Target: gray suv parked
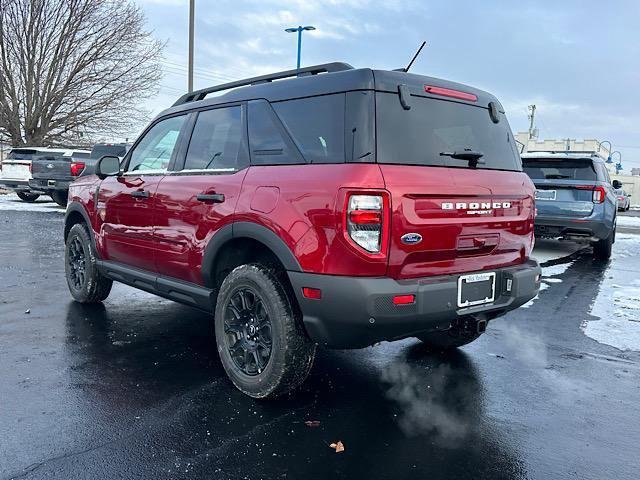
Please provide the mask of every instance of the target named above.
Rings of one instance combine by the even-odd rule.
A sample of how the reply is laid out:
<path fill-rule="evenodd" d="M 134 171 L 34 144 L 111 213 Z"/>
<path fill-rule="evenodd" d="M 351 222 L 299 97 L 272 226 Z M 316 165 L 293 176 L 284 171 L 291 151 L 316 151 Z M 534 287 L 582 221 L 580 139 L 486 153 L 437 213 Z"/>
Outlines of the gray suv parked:
<path fill-rule="evenodd" d="M 617 198 L 614 189 L 622 187 L 617 179 L 612 183 L 603 158 L 595 153 L 567 152 L 536 152 L 522 155 L 523 168 L 535 184 L 537 215 L 535 221 L 535 233 L 537 237 L 556 238 L 564 238 L 576 241 L 590 242 L 593 246 L 594 256 L 603 259 L 609 258 L 615 237 L 617 206 Z"/>

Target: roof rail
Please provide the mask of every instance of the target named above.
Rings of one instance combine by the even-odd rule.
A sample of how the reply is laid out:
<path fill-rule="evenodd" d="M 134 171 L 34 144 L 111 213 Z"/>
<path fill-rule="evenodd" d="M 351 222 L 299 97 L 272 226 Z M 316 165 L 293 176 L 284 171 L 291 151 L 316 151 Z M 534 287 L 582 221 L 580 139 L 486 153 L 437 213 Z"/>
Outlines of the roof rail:
<path fill-rule="evenodd" d="M 602 156 L 598 152 L 589 150 L 580 151 L 576 150 L 540 150 L 538 151 L 534 150 L 532 151 L 523 152 L 526 154 L 574 154 L 578 155 L 582 154 L 586 154 L 590 156 Z"/>
<path fill-rule="evenodd" d="M 343 71 L 353 69 L 351 65 L 341 62 L 334 62 L 332 63 L 323 64 L 303 68 L 284 71 L 245 79 L 210 87 L 185 94 L 178 99 L 172 106 L 176 106 L 195 101 L 201 100 L 211 93 L 235 88 L 245 86 L 271 82 L 275 80 L 299 76 L 304 76 Z"/>

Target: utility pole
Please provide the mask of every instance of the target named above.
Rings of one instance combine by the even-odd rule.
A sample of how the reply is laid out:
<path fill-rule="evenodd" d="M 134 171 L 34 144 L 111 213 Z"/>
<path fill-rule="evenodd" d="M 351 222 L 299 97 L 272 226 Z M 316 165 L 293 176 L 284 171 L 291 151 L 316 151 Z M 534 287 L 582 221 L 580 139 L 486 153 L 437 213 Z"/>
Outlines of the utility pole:
<path fill-rule="evenodd" d="M 189 19 L 188 62 L 188 92 L 193 92 L 193 82 L 194 60 L 194 22 L 195 4 L 195 0 L 190 0 L 189 13 Z"/>
<path fill-rule="evenodd" d="M 529 140 L 533 139 L 535 135 L 534 134 L 534 121 L 535 117 L 536 105 L 534 104 L 528 106 L 528 110 L 530 113 L 528 114 L 528 118 L 530 122 L 529 131 Z"/>

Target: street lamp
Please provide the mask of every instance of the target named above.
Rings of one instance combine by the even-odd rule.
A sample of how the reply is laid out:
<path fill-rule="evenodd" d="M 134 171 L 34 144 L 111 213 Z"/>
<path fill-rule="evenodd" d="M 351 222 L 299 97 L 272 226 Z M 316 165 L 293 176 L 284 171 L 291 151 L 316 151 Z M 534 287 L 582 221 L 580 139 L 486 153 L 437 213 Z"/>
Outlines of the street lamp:
<path fill-rule="evenodd" d="M 608 162 L 613 163 L 613 155 L 617 153 L 619 155 L 619 159 L 617 164 L 616 162 L 616 174 L 619 173 L 620 170 L 622 170 L 622 165 L 621 161 L 622 155 L 621 157 L 621 152 L 617 151 L 613 151 L 615 152 L 612 152 L 609 158 Z"/>
<path fill-rule="evenodd" d="M 293 33 L 298 32 L 297 43 L 297 69 L 300 69 L 301 59 L 301 44 L 302 32 L 305 30 L 315 30 L 315 27 L 311 26 L 300 26 L 284 29 L 288 33 Z"/>
<path fill-rule="evenodd" d="M 610 141 L 606 140 L 604 140 L 606 141 L 598 142 L 598 152 L 600 152 L 600 147 L 601 149 L 602 144 L 606 143 L 609 145 L 608 152 L 609 150 L 609 155 L 607 159 L 606 163 L 613 163 L 612 159 L 611 158 L 612 145 Z"/>

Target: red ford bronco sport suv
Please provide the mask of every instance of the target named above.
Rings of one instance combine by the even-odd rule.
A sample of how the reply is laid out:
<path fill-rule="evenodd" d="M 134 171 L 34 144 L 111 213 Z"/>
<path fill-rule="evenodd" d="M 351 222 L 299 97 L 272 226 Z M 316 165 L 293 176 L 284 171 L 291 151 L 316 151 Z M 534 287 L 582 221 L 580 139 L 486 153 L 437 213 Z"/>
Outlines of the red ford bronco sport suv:
<path fill-rule="evenodd" d="M 72 296 L 82 303 L 100 302 L 108 296 L 113 280 L 192 306 L 214 315 L 216 344 L 222 364 L 235 386 L 252 397 L 278 396 L 302 384 L 311 368 L 317 344 L 332 348 L 355 348 L 415 336 L 433 348 L 452 348 L 471 342 L 483 333 L 489 321 L 533 299 L 539 289 L 540 267 L 530 256 L 534 240 L 534 186 L 523 169 L 503 108 L 493 95 L 467 86 L 405 72 L 356 69 L 339 62 L 248 79 L 186 94 L 153 121 L 120 162 L 117 157 L 101 157 L 93 174 L 71 184 L 64 233 L 66 245 L 66 276 Z M 208 93 L 227 91 L 207 99 Z"/>

